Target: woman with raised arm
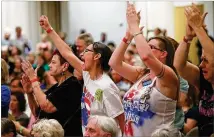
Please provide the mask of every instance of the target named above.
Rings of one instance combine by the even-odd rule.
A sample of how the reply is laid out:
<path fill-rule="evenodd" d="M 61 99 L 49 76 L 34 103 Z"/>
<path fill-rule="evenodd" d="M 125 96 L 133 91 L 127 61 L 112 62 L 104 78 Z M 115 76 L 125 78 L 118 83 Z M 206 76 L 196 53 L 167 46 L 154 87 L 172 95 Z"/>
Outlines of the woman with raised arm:
<path fill-rule="evenodd" d="M 213 132 L 214 134 L 213 124 L 214 110 L 213 112 L 214 102 L 214 93 L 213 95 L 214 87 L 214 44 L 211 40 L 206 33 L 204 29 L 204 20 L 207 13 L 200 15 L 200 12 L 194 4 L 190 7 L 185 8 L 185 14 L 187 18 L 186 35 L 176 51 L 175 56 L 174 65 L 181 76 L 197 88 L 199 92 L 196 93 L 199 98 L 199 116 L 200 118 L 198 122 L 199 131 L 199 135 L 202 136 L 210 136 Z M 191 41 L 195 35 L 197 36 L 202 45 L 203 52 L 201 57 L 202 61 L 199 67 L 188 62 L 187 60 Z"/>
<path fill-rule="evenodd" d="M 52 59 L 49 65 L 50 69 L 50 75 L 54 77 L 58 82 L 54 85 L 44 93 L 40 87 L 40 84 L 37 75 L 32 66 L 29 62 L 23 60 L 22 67 L 24 74 L 21 82 L 25 93 L 27 93 L 30 108 L 33 114 L 39 119 L 45 118 L 50 119 L 56 119 L 62 126 L 65 132 L 65 136 L 82 136 L 81 119 L 81 112 L 80 108 L 81 104 L 81 96 L 82 86 L 76 78 L 72 74 L 74 69 L 69 64 L 61 55 L 57 50 L 54 51 Z"/>
<path fill-rule="evenodd" d="M 87 125 L 88 119 L 90 115 L 103 115 L 111 117 L 116 119 L 119 123 L 120 128 L 123 133 L 124 121 L 124 112 L 122 104 L 120 100 L 119 94 L 119 90 L 115 84 L 105 72 L 109 71 L 110 67 L 108 63 L 112 53 L 110 49 L 105 45 L 101 43 L 96 42 L 88 46 L 82 54 L 82 61 L 75 56 L 67 44 L 63 41 L 61 39 L 53 29 L 49 23 L 47 16 L 40 16 L 40 24 L 42 28 L 46 31 L 56 47 L 65 59 L 79 72 L 83 74 L 84 86 L 84 90 L 82 96 L 82 119 L 83 133 L 86 125 Z"/>
<path fill-rule="evenodd" d="M 152 132 L 159 128 L 162 124 L 172 124 L 175 117 L 176 101 L 178 97 L 179 86 L 179 82 L 173 66 L 174 49 L 172 43 L 165 37 L 155 37 L 150 39 L 148 43 L 144 37 L 139 27 L 139 18 L 133 5 L 128 3 L 127 12 L 127 20 L 129 29 L 120 45 L 114 52 L 109 62 L 110 66 L 122 76 L 134 83 L 132 87 L 124 96 L 123 101 L 125 113 L 125 136 L 151 136 Z M 138 53 L 146 66 L 149 68 L 147 69 L 128 65 L 123 61 L 123 57 L 126 49 L 132 39 L 134 37 L 136 44 Z"/>

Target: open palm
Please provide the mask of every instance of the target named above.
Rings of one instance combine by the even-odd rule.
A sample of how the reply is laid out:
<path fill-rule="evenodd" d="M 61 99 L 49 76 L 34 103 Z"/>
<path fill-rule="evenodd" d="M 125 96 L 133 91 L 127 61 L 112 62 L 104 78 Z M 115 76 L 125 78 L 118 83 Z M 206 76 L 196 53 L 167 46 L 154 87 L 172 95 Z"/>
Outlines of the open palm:
<path fill-rule="evenodd" d="M 30 81 L 27 75 L 25 74 L 23 74 L 22 77 L 21 83 L 23 87 L 25 93 L 29 93 L 32 92 L 32 86 Z"/>

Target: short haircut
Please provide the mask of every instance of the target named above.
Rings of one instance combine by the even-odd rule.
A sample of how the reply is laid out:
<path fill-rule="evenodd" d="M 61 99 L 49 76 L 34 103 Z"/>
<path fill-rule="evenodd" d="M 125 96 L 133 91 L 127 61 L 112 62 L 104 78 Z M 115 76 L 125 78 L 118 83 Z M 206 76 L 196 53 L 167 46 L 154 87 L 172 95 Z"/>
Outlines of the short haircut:
<path fill-rule="evenodd" d="M 82 33 L 84 34 L 80 34 L 77 39 L 83 40 L 88 47 L 91 43 L 92 45 L 94 41 L 91 34 L 89 33 Z"/>
<path fill-rule="evenodd" d="M 64 130 L 63 128 L 57 120 L 53 119 L 42 119 L 40 120 L 36 123 L 32 125 L 32 131 L 38 134 L 40 135 L 38 136 L 45 137 L 64 137 Z"/>
<path fill-rule="evenodd" d="M 110 133 L 112 137 L 116 137 L 118 135 L 119 131 L 119 130 L 118 126 L 116 122 L 113 118 L 105 116 L 95 115 L 94 116 L 90 116 L 89 120 L 87 121 L 93 120 L 91 119 L 95 119 L 98 121 L 96 122 L 99 127 L 105 132 Z"/>
<path fill-rule="evenodd" d="M 1 136 L 4 135 L 8 134 L 12 132 L 14 136 L 15 137 L 17 135 L 16 130 L 15 124 L 10 120 L 6 118 L 1 118 Z"/>
<path fill-rule="evenodd" d="M 182 135 L 180 131 L 172 125 L 168 125 L 164 124 L 160 126 L 161 127 L 157 129 L 152 133 L 151 137 L 182 137 Z"/>
<path fill-rule="evenodd" d="M 60 56 L 59 57 L 60 63 L 61 65 L 66 62 L 67 62 L 69 66 L 68 69 L 69 72 L 72 73 L 73 73 L 74 69 L 69 63 L 69 61 L 68 63 L 65 59 L 58 50 L 56 50 L 53 52 L 53 56 L 56 55 Z"/>

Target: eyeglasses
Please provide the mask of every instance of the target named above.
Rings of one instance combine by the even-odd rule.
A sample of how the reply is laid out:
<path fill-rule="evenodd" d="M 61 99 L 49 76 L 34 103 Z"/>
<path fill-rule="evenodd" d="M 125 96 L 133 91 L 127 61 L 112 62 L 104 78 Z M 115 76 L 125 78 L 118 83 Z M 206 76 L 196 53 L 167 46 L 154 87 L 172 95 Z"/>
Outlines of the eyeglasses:
<path fill-rule="evenodd" d="M 149 44 L 150 48 L 153 49 L 159 50 L 159 51 L 163 52 L 166 51 L 158 48 L 153 45 Z"/>
<path fill-rule="evenodd" d="M 83 54 L 87 52 L 94 52 L 94 51 L 89 49 L 85 49 L 83 52 Z"/>

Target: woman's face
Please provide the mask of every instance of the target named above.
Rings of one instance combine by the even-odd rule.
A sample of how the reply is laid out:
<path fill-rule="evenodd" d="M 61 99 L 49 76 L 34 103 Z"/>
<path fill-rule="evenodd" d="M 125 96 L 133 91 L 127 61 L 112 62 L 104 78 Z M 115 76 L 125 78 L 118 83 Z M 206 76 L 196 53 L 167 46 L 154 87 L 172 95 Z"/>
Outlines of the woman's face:
<path fill-rule="evenodd" d="M 84 71 L 89 71 L 92 67 L 94 63 L 95 59 L 94 61 L 95 52 L 94 52 L 92 44 L 88 46 L 81 55 L 82 59 L 82 60 L 84 63 L 82 67 Z"/>
<path fill-rule="evenodd" d="M 16 60 L 15 58 L 15 68 L 17 68 L 21 69 L 21 61 L 18 57 Z"/>
<path fill-rule="evenodd" d="M 12 55 L 18 55 L 18 48 L 14 46 L 13 45 L 11 52 Z"/>
<path fill-rule="evenodd" d="M 204 50 L 201 57 L 202 61 L 199 67 L 203 70 L 202 71 L 204 77 L 207 81 L 212 82 L 214 81 L 214 63 L 210 60 L 208 60 L 208 59 L 204 53 Z"/>
<path fill-rule="evenodd" d="M 11 97 L 10 106 L 9 106 L 11 111 L 18 110 L 18 101 L 16 97 L 17 96 L 11 95 Z"/>
<path fill-rule="evenodd" d="M 166 57 L 164 53 L 165 53 L 167 52 L 163 50 L 165 49 L 161 49 L 160 45 L 160 41 L 157 40 L 157 39 L 153 39 L 148 42 L 148 43 L 151 49 L 154 56 L 159 60 L 160 60 L 165 57 Z"/>
<path fill-rule="evenodd" d="M 60 64 L 60 60 L 58 55 L 54 55 L 52 58 L 52 59 L 49 65 L 50 69 L 49 73 L 50 71 L 50 75 L 54 76 L 58 76 L 62 74 L 63 71 L 65 71 L 65 64 L 60 65 L 62 64 Z"/>

